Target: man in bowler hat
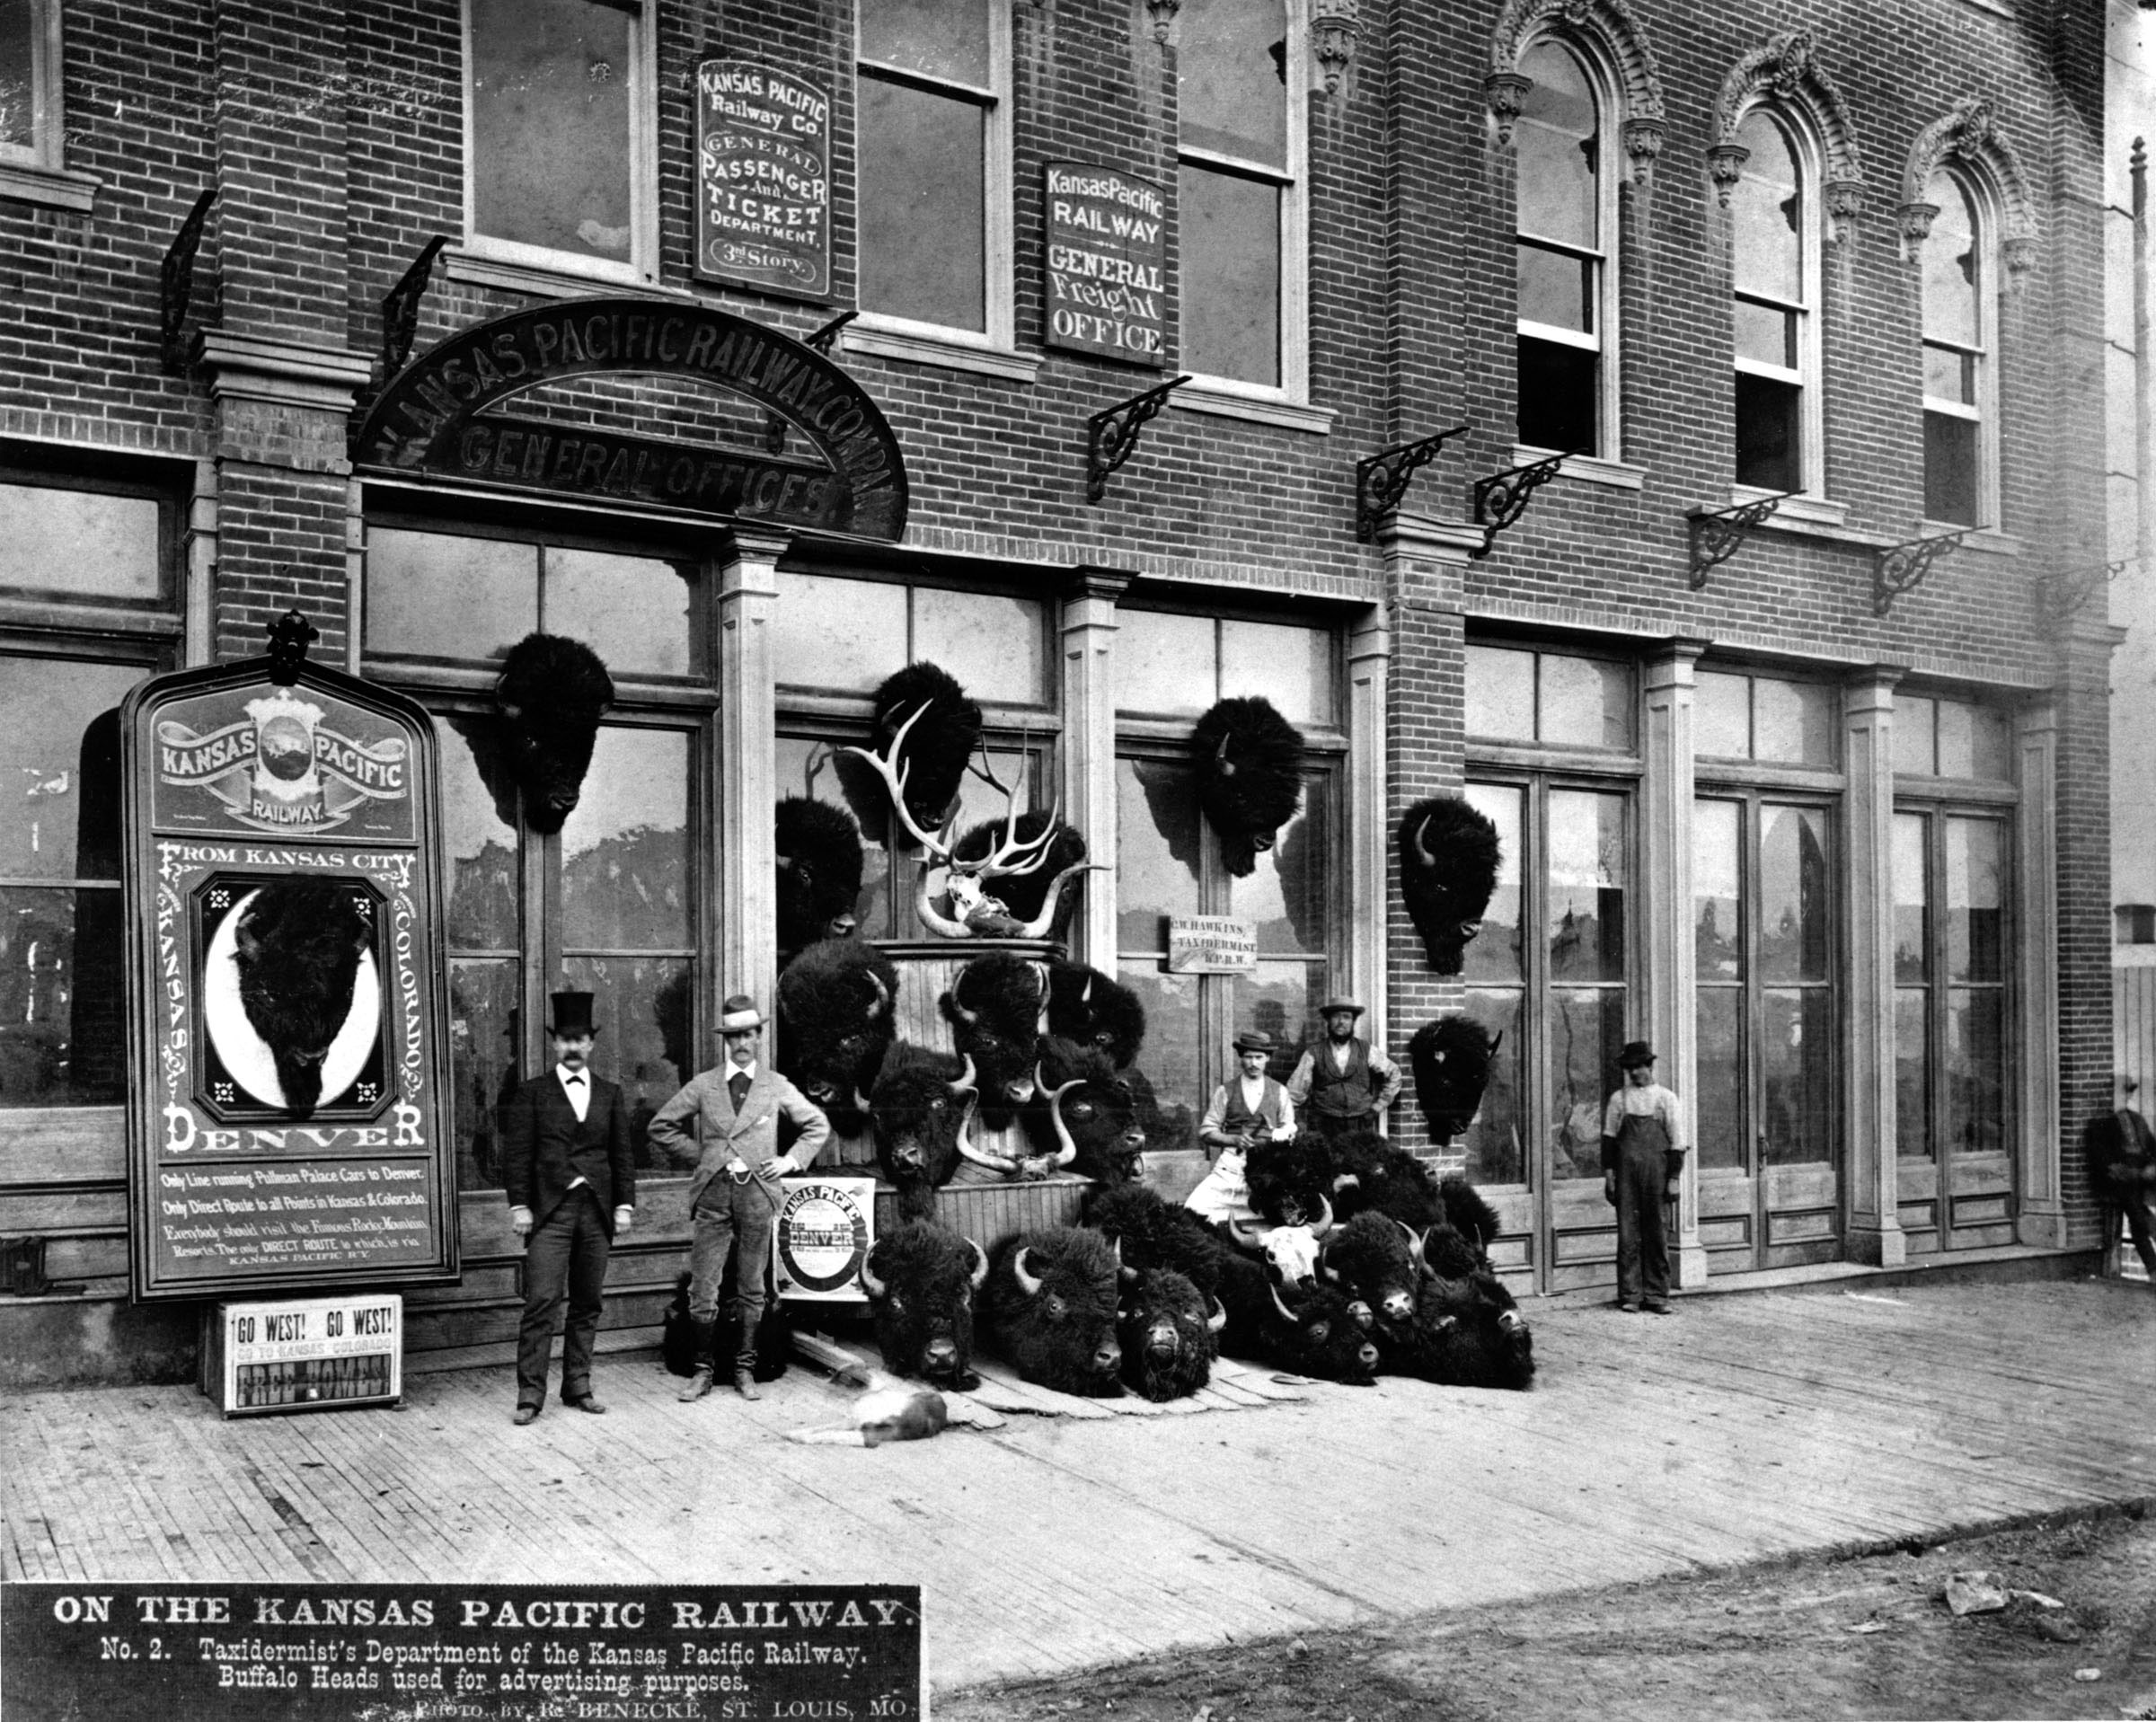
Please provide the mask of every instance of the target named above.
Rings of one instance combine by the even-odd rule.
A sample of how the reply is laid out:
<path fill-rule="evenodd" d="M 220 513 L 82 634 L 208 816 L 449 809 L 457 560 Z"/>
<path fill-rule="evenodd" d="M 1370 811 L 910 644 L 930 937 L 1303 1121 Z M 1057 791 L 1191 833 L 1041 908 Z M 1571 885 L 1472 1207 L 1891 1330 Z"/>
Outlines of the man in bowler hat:
<path fill-rule="evenodd" d="M 726 1331 L 733 1338 L 733 1384 L 742 1399 L 761 1399 L 754 1376 L 756 1329 L 764 1309 L 773 1223 L 784 1194 L 782 1177 L 807 1169 L 829 1137 L 826 1115 L 758 1055 L 764 1019 L 747 994 L 725 999 L 719 1025 L 725 1050 L 720 1066 L 701 1073 L 653 1116 L 647 1136 L 655 1152 L 688 1157 L 693 1141 L 702 1140 L 687 1193 L 694 1227 L 689 1303 L 697 1368 L 677 1395 L 684 1402 L 702 1399 L 713 1383 L 713 1346 L 720 1334 L 720 1291 L 729 1255 L 733 1258 L 736 1294 Z M 791 1149 L 780 1152 L 779 1137 L 782 1118 L 796 1132 Z"/>
<path fill-rule="evenodd" d="M 554 1320 L 566 1297 L 568 1304 L 561 1391 L 563 1402 L 590 1414 L 605 1412 L 591 1388 L 591 1366 L 611 1241 L 631 1225 L 634 1199 L 634 1170 L 627 1108 L 619 1086 L 591 1074 L 588 1064 L 596 1036 L 589 992 L 552 993 L 549 1029 L 556 1061 L 552 1069 L 517 1088 L 506 1110 L 502 1141 L 504 1175 L 513 1231 L 526 1241 L 526 1302 L 518 1338 L 517 1425 L 532 1423 L 543 1406 Z"/>
<path fill-rule="evenodd" d="M 1305 1111 L 1308 1124 L 1331 1142 L 1364 1128 L 1374 1127 L 1384 1117 L 1400 1092 L 1403 1079 L 1399 1066 L 1380 1047 L 1374 1047 L 1354 1032 L 1365 1007 L 1349 998 L 1327 1000 L 1319 1011 L 1326 1031 L 1321 1044 L 1306 1048 L 1285 1087 L 1296 1109 Z"/>
<path fill-rule="evenodd" d="M 1286 1089 L 1268 1073 L 1268 1065 L 1277 1048 L 1269 1033 L 1253 1029 L 1238 1036 L 1233 1043 L 1240 1074 L 1216 1088 L 1200 1126 L 1200 1140 L 1216 1157 L 1212 1168 L 1186 1197 L 1184 1205 L 1208 1223 L 1248 1223 L 1258 1219 L 1248 1197 L 1247 1153 L 1258 1142 L 1291 1140 L 1295 1134 L 1294 1104 Z"/>
<path fill-rule="evenodd" d="M 1670 1315 L 1666 1200 L 1678 1192 L 1685 1144 L 1680 1102 L 1674 1093 L 1652 1081 L 1656 1055 L 1647 1041 L 1626 1043 L 1618 1059 L 1622 1080 L 1606 1105 L 1601 1141 L 1604 1197 L 1618 1210 L 1618 1310 Z"/>

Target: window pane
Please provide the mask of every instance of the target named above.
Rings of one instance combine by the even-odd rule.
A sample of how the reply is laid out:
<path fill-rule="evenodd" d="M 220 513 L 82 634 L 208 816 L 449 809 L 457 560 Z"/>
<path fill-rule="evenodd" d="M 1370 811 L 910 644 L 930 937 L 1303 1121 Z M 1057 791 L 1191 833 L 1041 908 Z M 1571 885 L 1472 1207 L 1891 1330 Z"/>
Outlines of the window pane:
<path fill-rule="evenodd" d="M 1179 16 L 1179 116 L 1180 142 L 1189 146 L 1284 168 L 1286 163 L 1286 9 L 1279 0 L 1186 0 Z M 1186 235 L 1189 206 L 1185 205 Z"/>
<path fill-rule="evenodd" d="M 10 817 L 0 820 L 0 878 L 44 879 L 110 879 L 120 877 L 120 786 L 118 703 L 128 689 L 150 672 L 144 667 L 0 655 L 0 784 L 13 803 Z"/>
<path fill-rule="evenodd" d="M 906 588 L 900 585 L 841 579 L 782 571 L 772 627 L 773 677 L 780 684 L 837 692 L 870 693 L 907 661 Z"/>
<path fill-rule="evenodd" d="M 2004 889 L 2002 827 L 1997 821 L 1948 818 L 1945 830 L 1946 978 L 1951 982 L 1997 982 L 2003 978 Z"/>
<path fill-rule="evenodd" d="M 1927 991 L 1904 987 L 1896 992 L 1895 1003 L 1896 1158 L 1928 1161 L 1936 1157 L 1931 1129 L 1930 1074 L 1926 1032 Z"/>
<path fill-rule="evenodd" d="M 123 904 L 119 890 L 0 887 L 0 1107 L 117 1105 L 125 1098 L 125 1052 L 122 958 Z"/>
<path fill-rule="evenodd" d="M 1942 702 L 1940 743 L 1942 774 L 2009 781 L 2014 776 L 2012 728 L 2008 719 L 2000 713 L 1977 707 L 1954 707 L 1955 718 L 1949 743 L 1948 708 Z"/>
<path fill-rule="evenodd" d="M 1605 661 L 1545 653 L 1541 656 L 1541 740 L 1550 744 L 1604 748 L 1629 748 L 1632 742 L 1632 679 L 1629 667 Z"/>
<path fill-rule="evenodd" d="M 1995 1153 L 2004 1150 L 2004 1102 L 2003 993 L 1997 988 L 1971 991 L 1956 989 L 1947 994 L 1944 1025 L 1945 1106 L 1941 1123 L 1944 1140 L 1955 1153 Z"/>
<path fill-rule="evenodd" d="M 1825 989 L 1767 989 L 1763 999 L 1763 1031 L 1762 1052 L 1763 1158 L 1768 1165 L 1823 1164 L 1832 1161 L 1833 1103 L 1832 1001 Z"/>
<path fill-rule="evenodd" d="M 1179 762 L 1123 758 L 1118 761 L 1118 811 L 1117 871 L 1118 916 L 1118 946 L 1123 951 L 1167 951 L 1165 917 L 1198 913 L 1199 817 L 1188 768 Z"/>
<path fill-rule="evenodd" d="M 864 0 L 858 9 L 861 57 L 907 68 L 923 75 L 985 87 L 992 84 L 989 0 Z"/>
<path fill-rule="evenodd" d="M 1897 772 L 1925 775 L 1936 774 L 1937 767 L 1934 736 L 1935 701 L 1922 696 L 1896 694 L 1894 712 L 1895 768 Z"/>
<path fill-rule="evenodd" d="M 130 601 L 153 600 L 160 596 L 159 505 L 155 499 L 40 486 L 0 484 L 0 585 Z M 0 57 L 0 113 L 11 108 L 4 57 Z M 8 9 L 0 3 L 0 21 Z"/>
<path fill-rule="evenodd" d="M 512 645 L 539 626 L 537 549 L 533 543 L 372 527 L 368 529 L 365 600 L 365 646 L 369 652 L 408 657 L 475 658 L 504 657 Z"/>
<path fill-rule="evenodd" d="M 1229 913 L 1256 921 L 1258 949 L 1262 953 L 1325 955 L 1328 949 L 1329 856 L 1330 852 L 1328 782 L 1322 775 L 1306 779 L 1301 809 L 1280 831 L 1274 849 L 1257 852 L 1252 875 L 1232 880 Z"/>
<path fill-rule="evenodd" d="M 1694 803 L 1692 830 L 1695 974 L 1701 983 L 1739 980 L 1743 976 L 1743 929 L 1741 923 L 1739 835 L 1741 808 L 1737 802 L 1701 799 Z"/>
<path fill-rule="evenodd" d="M 1929 820 L 1918 816 L 1898 815 L 1894 818 L 1895 976 L 1898 982 L 1922 982 L 1930 976 L 1930 947 L 1929 878 L 1926 855 Z"/>
<path fill-rule="evenodd" d="M 1119 710 L 1165 714 L 1200 714 L 1219 698 L 1215 622 L 1211 617 L 1162 612 L 1119 610 L 1114 649 L 1118 705 Z"/>
<path fill-rule="evenodd" d="M 1924 392 L 1927 396 L 1970 407 L 1975 404 L 1975 355 L 1957 349 L 1928 345 L 1923 348 Z"/>
<path fill-rule="evenodd" d="M 1551 1164 L 1553 1179 L 1600 1177 L 1600 1144 L 1604 1102 L 1618 1079 L 1615 1062 L 1625 1038 L 1625 988 L 1610 987 L 1591 989 L 1552 988 L 1550 998 L 1552 1144 Z"/>
<path fill-rule="evenodd" d="M 864 75 L 858 85 L 860 299 L 863 309 L 948 327 L 985 331 L 985 110 L 975 103 Z"/>
<path fill-rule="evenodd" d="M 655 1166 L 647 1136 L 650 1118 L 694 1073 L 695 1049 L 693 1046 L 692 967 L 685 958 L 568 958 L 563 964 L 564 985 L 594 993 L 594 1020 L 599 1031 L 589 1062 L 596 1075 L 620 1083 L 630 1114 L 632 1150 L 638 1168 Z M 682 1169 L 667 1164 L 654 1168 L 661 1172 Z"/>
<path fill-rule="evenodd" d="M 1929 411 L 1923 414 L 1925 464 L 1925 517 L 1952 525 L 1975 525 L 1980 524 L 1978 499 L 1978 423 L 1975 420 Z"/>
<path fill-rule="evenodd" d="M 1184 163 L 1179 175 L 1181 202 L 1181 364 L 1194 373 L 1271 385 L 1280 382 L 1280 188 Z"/>
<path fill-rule="evenodd" d="M 31 0 L 0 0 L 0 146 L 28 149 L 35 145 L 33 91 L 37 53 L 37 11 Z"/>
<path fill-rule="evenodd" d="M 1833 690 L 1816 684 L 1790 683 L 1765 677 L 1754 678 L 1755 758 L 1782 763 L 1830 765 L 1833 763 L 1836 704 Z"/>
<path fill-rule="evenodd" d="M 1799 421 L 1800 388 L 1792 384 L 1739 373 L 1736 375 L 1736 481 L 1742 484 L 1784 491 L 1798 490 L 1802 485 Z"/>
<path fill-rule="evenodd" d="M 1272 1035 L 1277 1050 L 1268 1064 L 1268 1073 L 1283 1082 L 1293 1071 L 1303 1047 L 1320 1039 L 1322 1026 L 1316 1019 L 1315 1007 L 1326 995 L 1328 968 L 1321 963 L 1260 961 L 1255 974 L 1233 980 L 1233 1030 L 1238 1035 L 1255 1029 Z"/>
<path fill-rule="evenodd" d="M 1595 265 L 1592 260 L 1522 242 L 1516 248 L 1516 314 L 1520 319 L 1591 334 L 1596 330 L 1595 298 Z"/>
<path fill-rule="evenodd" d="M 1797 316 L 1789 311 L 1738 298 L 1733 306 L 1733 330 L 1736 358 L 1789 369 L 1797 369 L 1799 362 L 1797 346 Z"/>
<path fill-rule="evenodd" d="M 850 813 L 861 832 L 862 845 L 862 889 L 854 907 L 863 937 L 892 937 L 889 901 L 890 861 L 883 828 L 877 823 L 888 808 L 888 799 L 876 776 L 848 756 L 837 756 L 830 741 L 782 736 L 776 740 L 777 797 L 806 796 Z"/>
<path fill-rule="evenodd" d="M 1701 1167 L 1745 1168 L 1746 1161 L 1741 1037 L 1744 993 L 1736 987 L 1701 986 L 1696 994 L 1695 1114 L 1699 1162 Z"/>
<path fill-rule="evenodd" d="M 1749 758 L 1751 754 L 1749 678 L 1740 675 L 1700 670 L 1695 678 L 1694 708 L 1695 751 L 1701 755 L 1727 758 Z"/>
<path fill-rule="evenodd" d="M 638 23 L 631 13 L 592 0 L 470 0 L 473 158 L 470 165 L 475 226 L 484 235 L 626 262 L 632 236 L 631 158 L 632 37 Z"/>
<path fill-rule="evenodd" d="M 1599 453 L 1598 383 L 1600 358 L 1596 352 L 1524 337 L 1517 340 L 1517 437 L 1520 443 L 1533 447 L 1589 455 Z"/>
<path fill-rule="evenodd" d="M 1762 977 L 1770 981 L 1819 981 L 1829 977 L 1831 959 L 1830 895 L 1833 887 L 1827 817 L 1824 809 L 1764 804 L 1761 806 L 1759 965 Z"/>
<path fill-rule="evenodd" d="M 504 1181 L 500 1140 L 500 1109 L 522 1078 L 519 1063 L 521 964 L 512 959 L 451 962 L 450 968 L 452 1100 L 458 1167 L 458 1188 L 462 1190 L 500 1188 Z"/>
<path fill-rule="evenodd" d="M 1793 303 L 1802 303 L 1806 297 L 1802 257 L 1802 209 L 1796 163 L 1780 127 L 1763 113 L 1754 112 L 1740 128 L 1737 141 L 1750 152 L 1732 196 L 1734 283 L 1736 290 Z"/>
<path fill-rule="evenodd" d="M 496 720 L 490 716 L 437 716 L 436 720 L 442 784 L 442 824 L 447 868 L 446 935 L 452 950 L 513 950 L 521 948 L 520 877 L 516 794 L 504 775 L 504 802 L 499 804 L 480 772 L 476 750 L 495 751 Z"/>
<path fill-rule="evenodd" d="M 1625 976 L 1625 803 L 1622 796 L 1554 790 L 1548 796 L 1548 928 L 1551 978 L 1554 981 L 1621 981 Z"/>
<path fill-rule="evenodd" d="M 1954 175 L 1939 172 L 1929 181 L 1923 200 L 1937 206 L 1939 212 L 1922 247 L 1922 333 L 1925 339 L 1975 349 L 1984 344 L 1980 294 L 1982 285 L 1975 222 L 1966 193 Z"/>
<path fill-rule="evenodd" d="M 1230 621 L 1221 623 L 1221 697 L 1263 695 L 1293 724 L 1331 723 L 1337 720 L 1333 690 L 1333 636 L 1327 631 L 1289 625 Z"/>
<path fill-rule="evenodd" d="M 1048 702 L 1044 683 L 1043 613 L 1040 605 L 1028 599 L 918 587 L 913 591 L 914 657 L 934 661 L 950 672 L 975 699 L 1037 705 Z"/>
<path fill-rule="evenodd" d="M 1515 127 L 1515 139 L 1519 231 L 1589 250 L 1599 246 L 1596 172 L 1597 118 L 1593 93 L 1577 63 L 1563 49 L 1545 44 L 1524 56 L 1520 69 L 1534 80 Z"/>
<path fill-rule="evenodd" d="M 1522 1080 L 1524 1038 L 1520 1027 L 1521 994 L 1515 992 L 1471 991 L 1465 999 L 1465 1012 L 1488 1031 L 1503 1034 L 1475 1119 L 1457 1144 L 1466 1151 L 1465 1172 L 1472 1184 L 1524 1184 L 1526 1179 L 1522 1140 L 1526 1126 Z"/>
<path fill-rule="evenodd" d="M 1521 868 L 1524 790 L 1515 787 L 1470 783 L 1464 798 L 1471 807 L 1489 819 L 1498 830 L 1500 850 L 1497 880 L 1478 936 L 1465 946 L 1463 973 L 1470 982 L 1518 982 L 1523 978 L 1524 940 Z"/>
<path fill-rule="evenodd" d="M 1470 735 L 1531 741 L 1534 739 L 1534 653 L 1471 644 L 1466 647 L 1466 730 Z"/>
<path fill-rule="evenodd" d="M 1203 1081 L 1200 1040 L 1200 978 L 1163 974 L 1157 963 L 1125 962 L 1117 970 L 1120 981 L 1138 995 L 1146 1015 L 1146 1036 L 1139 1066 L 1152 1083 L 1161 1108 L 1174 1126 L 1180 1115 L 1186 1145 L 1196 1146 L 1196 1126 L 1211 1094 Z"/>
<path fill-rule="evenodd" d="M 693 940 L 689 829 L 691 738 L 685 731 L 602 727 L 578 806 L 561 833 L 563 943 L 577 949 L 646 950 L 685 948 Z"/>
<path fill-rule="evenodd" d="M 588 645 L 614 674 L 682 676 L 702 673 L 704 668 L 699 598 L 702 585 L 694 571 L 660 559 L 550 547 L 545 553 L 543 624 L 546 631 L 575 638 Z"/>

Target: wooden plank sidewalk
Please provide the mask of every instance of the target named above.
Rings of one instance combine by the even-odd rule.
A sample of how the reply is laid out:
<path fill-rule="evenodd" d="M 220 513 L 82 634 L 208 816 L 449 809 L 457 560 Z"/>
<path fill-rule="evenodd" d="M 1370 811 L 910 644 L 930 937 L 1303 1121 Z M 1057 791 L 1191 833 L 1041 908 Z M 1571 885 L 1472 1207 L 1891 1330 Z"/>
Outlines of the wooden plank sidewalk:
<path fill-rule="evenodd" d="M 402 1409 L 224 1423 L 190 1388 L 130 1388 L 33 1394 L 0 1404 L 0 1578 L 919 1582 L 925 1589 L 935 1685 L 1042 1674 L 1202 1645 L 1901 1539 L 2156 1494 L 2156 1297 L 2143 1285 L 2048 1283 L 1688 1297 L 1667 1321 L 1564 1303 L 1528 1303 L 1542 1375 L 1530 1394 L 1480 1393 L 1390 1379 L 1357 1391 L 1226 1364 L 1201 1406 L 1065 1400 L 991 1369 L 978 1400 L 1001 1424 L 875 1450 L 799 1446 L 786 1432 L 838 1419 L 850 1395 L 812 1367 L 797 1369 L 752 1406 L 722 1393 L 685 1407 L 652 1353 L 602 1356 L 596 1383 L 613 1413 L 590 1418 L 556 1406 L 519 1431 L 508 1368 L 411 1375 Z"/>

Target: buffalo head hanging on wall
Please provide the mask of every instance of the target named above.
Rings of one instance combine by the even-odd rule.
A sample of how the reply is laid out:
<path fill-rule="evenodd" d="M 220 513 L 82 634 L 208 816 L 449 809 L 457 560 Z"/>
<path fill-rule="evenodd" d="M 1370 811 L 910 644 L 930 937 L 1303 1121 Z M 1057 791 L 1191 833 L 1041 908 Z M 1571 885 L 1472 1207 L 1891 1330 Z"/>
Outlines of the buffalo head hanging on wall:
<path fill-rule="evenodd" d="M 582 782 L 590 763 L 601 717 L 614 699 L 614 685 L 604 664 L 589 646 L 566 637 L 534 631 L 511 649 L 495 693 L 503 720 L 502 750 L 520 790 L 526 820 L 534 830 L 545 834 L 557 833 L 579 802 Z"/>
<path fill-rule="evenodd" d="M 1448 1142 L 1463 1133 L 1475 1119 L 1503 1037 L 1502 1032 L 1493 1035 L 1472 1018 L 1453 1013 L 1423 1025 L 1409 1040 L 1409 1052 L 1418 1102 L 1436 1140 Z"/>
<path fill-rule="evenodd" d="M 1190 740 L 1199 803 L 1219 839 L 1224 861 L 1232 874 L 1242 878 L 1254 871 L 1256 852 L 1271 849 L 1280 828 L 1294 817 L 1300 802 L 1304 746 L 1302 735 L 1262 696 L 1228 698 L 1216 702 L 1199 720 Z"/>
<path fill-rule="evenodd" d="M 883 681 L 874 698 L 874 726 L 870 752 L 886 764 L 885 784 L 896 786 L 904 801 L 905 825 L 932 831 L 944 825 L 982 735 L 982 711 L 956 679 L 934 662 L 923 660 L 907 665 Z"/>
<path fill-rule="evenodd" d="M 1439 796 L 1416 801 L 1406 809 L 1398 832 L 1401 887 L 1409 915 L 1422 940 L 1430 967 L 1440 975 L 1457 975 L 1462 968 L 1465 945 L 1476 936 L 1496 884 L 1500 852 L 1498 835 L 1493 823 L 1459 797 Z"/>

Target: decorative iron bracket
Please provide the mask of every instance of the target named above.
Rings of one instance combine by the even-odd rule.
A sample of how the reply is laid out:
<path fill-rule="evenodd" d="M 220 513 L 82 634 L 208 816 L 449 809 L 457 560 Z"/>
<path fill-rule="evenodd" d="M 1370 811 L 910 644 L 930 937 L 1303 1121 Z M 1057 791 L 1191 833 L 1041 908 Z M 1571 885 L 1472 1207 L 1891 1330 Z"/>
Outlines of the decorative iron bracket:
<path fill-rule="evenodd" d="M 1126 464 L 1135 451 L 1141 428 L 1164 408 L 1173 390 L 1191 379 L 1188 373 L 1089 417 L 1086 500 L 1096 505 L 1102 500 L 1108 478 Z"/>
<path fill-rule="evenodd" d="M 1695 590 L 1705 587 L 1710 570 L 1733 556 L 1754 531 L 1777 511 L 1780 501 L 1797 493 L 1790 491 L 1714 511 L 1693 514 L 1689 519 L 1689 585 Z"/>
<path fill-rule="evenodd" d="M 2106 583 L 2114 580 L 2129 565 L 2131 558 L 2069 570 L 2038 590 L 2038 607 L 2048 631 L 2059 631 Z"/>
<path fill-rule="evenodd" d="M 1874 552 L 1873 570 L 1873 609 L 1876 616 L 1884 617 L 1889 614 L 1895 598 L 1916 588 L 1927 577 L 1934 561 L 1959 548 L 1966 532 L 1958 531 L 1916 539 Z"/>
<path fill-rule="evenodd" d="M 191 299 L 194 267 L 209 208 L 217 192 L 214 186 L 201 191 L 163 260 L 161 273 L 161 353 L 163 367 L 168 374 L 181 375 L 186 367 L 185 326 Z"/>
<path fill-rule="evenodd" d="M 429 283 L 435 260 L 447 242 L 446 234 L 430 237 L 411 265 L 381 301 L 383 321 L 382 379 L 384 384 L 404 368 L 416 334 L 420 303 Z"/>
<path fill-rule="evenodd" d="M 1467 430 L 1471 427 L 1462 423 L 1420 440 L 1388 448 L 1356 463 L 1356 538 L 1363 543 L 1374 539 L 1383 517 L 1396 509 L 1415 472 L 1434 459 L 1448 439 Z"/>
<path fill-rule="evenodd" d="M 857 310 L 847 310 L 832 319 L 805 339 L 803 344 L 818 352 L 827 355 L 838 333 L 860 314 Z M 786 446 L 789 424 L 780 413 L 767 411 L 765 424 L 765 452 L 773 455 L 782 454 Z"/>
<path fill-rule="evenodd" d="M 1475 521 L 1485 528 L 1482 545 L 1468 553 L 1475 561 L 1488 555 L 1498 534 L 1517 522 L 1534 492 L 1558 475 L 1569 452 L 1559 454 L 1476 481 L 1473 490 Z"/>

